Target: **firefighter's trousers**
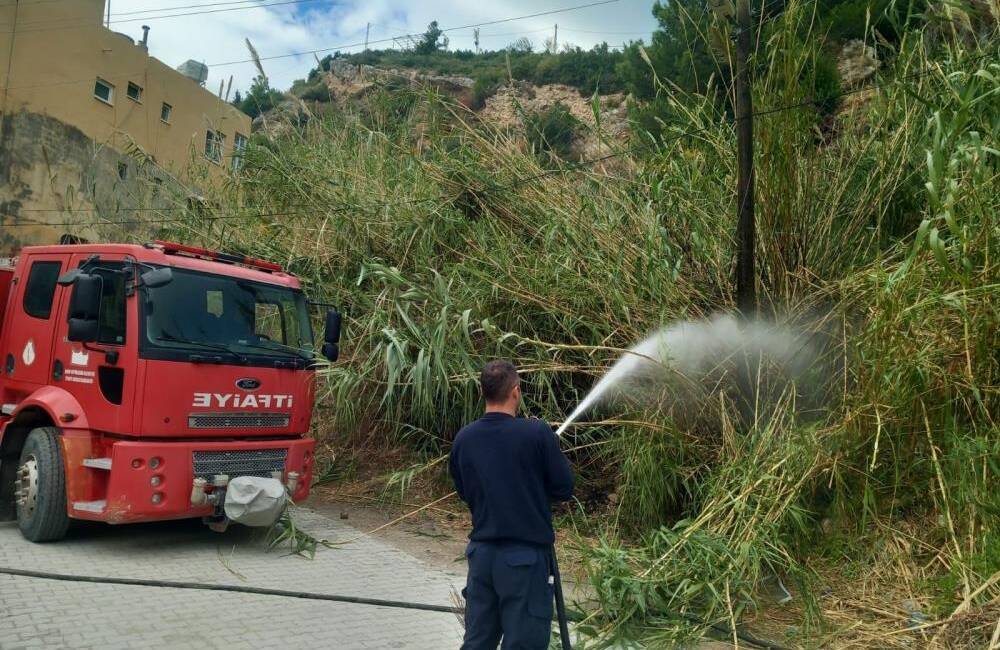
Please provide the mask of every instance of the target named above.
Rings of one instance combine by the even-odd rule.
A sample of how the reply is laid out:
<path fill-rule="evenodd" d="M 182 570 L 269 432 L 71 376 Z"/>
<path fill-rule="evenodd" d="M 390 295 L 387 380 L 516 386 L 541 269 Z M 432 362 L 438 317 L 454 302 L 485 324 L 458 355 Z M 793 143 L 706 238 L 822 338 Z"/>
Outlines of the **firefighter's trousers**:
<path fill-rule="evenodd" d="M 495 650 L 502 640 L 502 650 L 545 650 L 549 643 L 553 610 L 553 586 L 550 581 L 550 548 L 512 542 L 473 542 L 467 546 L 468 573 L 467 584 L 463 592 L 466 603 L 465 625 L 466 629 L 462 650 Z"/>

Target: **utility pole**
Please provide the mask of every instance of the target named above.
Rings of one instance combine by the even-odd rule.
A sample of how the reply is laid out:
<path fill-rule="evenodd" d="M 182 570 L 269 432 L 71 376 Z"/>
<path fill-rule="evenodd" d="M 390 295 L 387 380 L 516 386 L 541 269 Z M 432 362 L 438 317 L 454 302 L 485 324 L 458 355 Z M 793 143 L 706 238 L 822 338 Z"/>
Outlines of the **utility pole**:
<path fill-rule="evenodd" d="M 755 223 L 754 200 L 753 137 L 752 97 L 749 74 L 749 61 L 752 39 L 749 0 L 737 0 L 736 17 L 736 66 L 735 85 L 737 126 L 738 172 L 737 198 L 738 204 L 736 290 L 737 306 L 742 314 L 749 317 L 756 313 L 757 305 L 755 278 Z"/>
<path fill-rule="evenodd" d="M 371 22 L 367 22 L 366 25 L 366 32 L 364 44 L 364 51 L 366 52 L 368 51 L 369 35 Z"/>
<path fill-rule="evenodd" d="M 473 29 L 474 35 L 474 42 L 476 53 L 479 54 L 480 52 L 480 30 L 478 27 Z"/>
<path fill-rule="evenodd" d="M 558 24 L 554 24 L 554 29 L 553 41 L 552 50 L 552 54 L 558 54 Z"/>
<path fill-rule="evenodd" d="M 107 0 L 106 24 L 106 27 L 110 29 L 111 6 L 111 0 Z"/>

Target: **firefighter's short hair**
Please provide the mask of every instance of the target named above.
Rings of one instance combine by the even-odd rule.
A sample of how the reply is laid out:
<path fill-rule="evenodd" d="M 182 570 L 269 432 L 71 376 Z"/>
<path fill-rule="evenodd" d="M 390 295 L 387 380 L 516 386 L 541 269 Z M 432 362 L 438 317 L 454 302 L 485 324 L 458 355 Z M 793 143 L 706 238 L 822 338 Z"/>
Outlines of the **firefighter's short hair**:
<path fill-rule="evenodd" d="M 499 359 L 486 363 L 481 372 L 480 379 L 481 391 L 487 403 L 495 403 L 504 401 L 520 380 L 516 368 L 509 360 Z"/>

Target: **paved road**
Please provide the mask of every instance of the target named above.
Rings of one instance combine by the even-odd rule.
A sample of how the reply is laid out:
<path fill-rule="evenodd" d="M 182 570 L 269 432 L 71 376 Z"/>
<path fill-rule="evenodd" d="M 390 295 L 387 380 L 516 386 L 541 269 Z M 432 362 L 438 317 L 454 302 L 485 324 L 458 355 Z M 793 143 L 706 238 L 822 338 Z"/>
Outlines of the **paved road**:
<path fill-rule="evenodd" d="M 0 575 L 0 650 L 28 648 L 186 648 L 211 649 L 292 648 L 441 650 L 460 646 L 461 627 L 451 614 L 253 595 L 131 586 L 73 583 Z M 117 527 L 84 524 L 59 543 L 38 545 L 23 541 L 14 523 L 0 523 L 0 566 L 62 573 L 247 585 L 449 605 L 451 589 L 462 584 L 459 564 L 455 573 L 441 571 L 376 539 L 367 538 L 335 550 L 319 549 L 315 561 L 264 550 L 259 532 L 236 526 L 220 536 L 197 523 L 185 521 Z M 300 508 L 295 519 L 301 526 L 322 539 L 353 539 L 359 532 L 340 521 Z"/>

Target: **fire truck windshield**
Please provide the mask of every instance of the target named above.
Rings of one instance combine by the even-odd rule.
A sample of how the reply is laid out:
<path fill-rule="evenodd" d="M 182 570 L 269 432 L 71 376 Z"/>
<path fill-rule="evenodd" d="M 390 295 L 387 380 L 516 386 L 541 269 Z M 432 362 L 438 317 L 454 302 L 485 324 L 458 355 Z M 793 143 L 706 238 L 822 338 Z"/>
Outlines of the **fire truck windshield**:
<path fill-rule="evenodd" d="M 159 287 L 144 287 L 142 318 L 144 331 L 142 353 L 147 358 L 188 360 L 192 354 L 233 357 L 242 362 L 261 365 L 272 365 L 276 360 L 289 359 L 298 363 L 312 359 L 314 344 L 306 299 L 301 292 L 284 287 L 218 275 L 173 268 L 173 280 Z"/>

